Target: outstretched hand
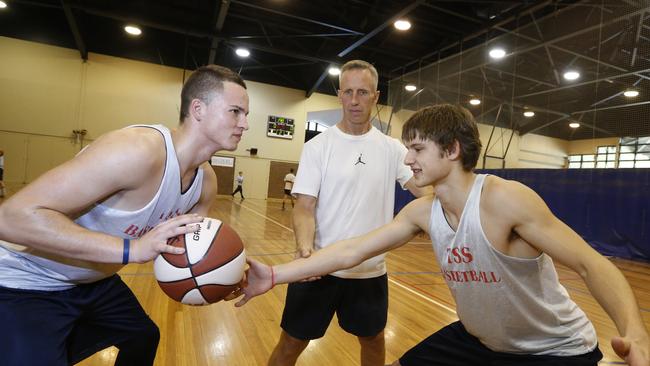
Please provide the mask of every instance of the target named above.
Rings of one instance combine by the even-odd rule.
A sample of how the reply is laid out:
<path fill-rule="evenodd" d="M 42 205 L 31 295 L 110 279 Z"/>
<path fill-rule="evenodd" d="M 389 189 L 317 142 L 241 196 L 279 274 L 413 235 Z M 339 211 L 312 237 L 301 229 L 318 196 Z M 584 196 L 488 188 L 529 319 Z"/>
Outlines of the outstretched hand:
<path fill-rule="evenodd" d="M 644 341 L 633 341 L 626 337 L 614 337 L 611 341 L 612 347 L 616 354 L 627 362 L 628 365 L 633 366 L 650 366 L 650 343 L 647 339 Z"/>
<path fill-rule="evenodd" d="M 251 259 L 246 259 L 249 267 L 246 271 L 245 277 L 246 279 L 243 289 L 244 297 L 234 305 L 238 307 L 242 306 L 254 297 L 265 293 L 273 287 L 273 271 L 271 267 Z"/>
<path fill-rule="evenodd" d="M 169 239 L 177 236 L 196 231 L 199 223 L 203 220 L 203 217 L 197 214 L 185 214 L 170 219 L 159 224 L 140 238 L 131 242 L 132 247 L 131 250 L 130 262 L 144 263 L 154 259 L 161 253 L 181 254 L 184 253 L 184 249 L 167 244 Z"/>

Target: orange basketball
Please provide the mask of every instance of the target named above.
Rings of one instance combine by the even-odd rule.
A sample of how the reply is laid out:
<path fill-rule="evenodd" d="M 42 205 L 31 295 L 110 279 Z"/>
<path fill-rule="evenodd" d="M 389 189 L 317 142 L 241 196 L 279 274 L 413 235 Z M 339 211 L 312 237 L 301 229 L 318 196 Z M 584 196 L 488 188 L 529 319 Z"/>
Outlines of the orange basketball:
<path fill-rule="evenodd" d="M 243 277 L 246 260 L 243 244 L 237 233 L 229 226 L 216 219 L 206 217 L 199 225 L 199 230 L 169 239 L 168 244 L 185 248 L 185 253 L 179 255 L 164 253 L 158 256 L 154 262 L 154 274 L 162 290 L 171 298 L 184 304 L 195 305 L 203 305 L 218 302 L 235 289 Z"/>

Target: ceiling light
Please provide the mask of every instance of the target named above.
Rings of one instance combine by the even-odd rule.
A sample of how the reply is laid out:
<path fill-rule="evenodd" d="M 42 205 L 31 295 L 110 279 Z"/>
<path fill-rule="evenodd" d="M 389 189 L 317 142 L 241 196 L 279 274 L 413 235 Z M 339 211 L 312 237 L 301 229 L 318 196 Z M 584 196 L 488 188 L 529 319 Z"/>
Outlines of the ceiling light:
<path fill-rule="evenodd" d="M 489 55 L 491 58 L 498 59 L 505 57 L 506 53 L 504 49 L 500 48 L 495 48 L 489 51 Z"/>
<path fill-rule="evenodd" d="M 636 90 L 631 89 L 624 91 L 623 94 L 626 97 L 635 97 L 639 95 L 639 92 Z"/>
<path fill-rule="evenodd" d="M 534 116 L 536 114 L 532 111 L 526 111 L 522 114 L 526 117 L 530 117 L 529 118 Z"/>
<path fill-rule="evenodd" d="M 414 91 L 418 88 L 416 86 L 412 84 L 409 84 L 405 86 L 405 90 L 409 91 L 410 92 Z"/>
<path fill-rule="evenodd" d="M 340 68 L 333 66 L 328 69 L 328 73 L 333 76 L 335 76 L 340 75 L 341 71 Z"/>
<path fill-rule="evenodd" d="M 4 1 L 0 1 L 0 9 L 8 7 L 7 6 L 7 5 Z"/>
<path fill-rule="evenodd" d="M 396 21 L 395 21 L 394 25 L 396 29 L 403 31 L 407 30 L 411 28 L 411 24 L 410 22 L 406 20 L 401 19 Z"/>
<path fill-rule="evenodd" d="M 570 127 L 574 129 L 580 127 L 580 123 L 574 122 L 573 122 L 569 124 L 569 128 Z"/>
<path fill-rule="evenodd" d="M 571 70 L 564 73 L 563 77 L 567 80 L 575 80 L 579 78 L 580 77 L 580 73 L 576 71 Z"/>
<path fill-rule="evenodd" d="M 469 100 L 469 103 L 472 105 L 478 105 L 482 102 L 477 98 L 473 98 Z"/>
<path fill-rule="evenodd" d="M 134 25 L 128 25 L 124 27 L 124 29 L 128 34 L 132 35 L 137 36 L 141 35 L 142 32 L 140 28 Z"/>
<path fill-rule="evenodd" d="M 240 57 L 247 57 L 250 55 L 250 51 L 244 48 L 237 48 L 235 51 L 236 55 Z"/>

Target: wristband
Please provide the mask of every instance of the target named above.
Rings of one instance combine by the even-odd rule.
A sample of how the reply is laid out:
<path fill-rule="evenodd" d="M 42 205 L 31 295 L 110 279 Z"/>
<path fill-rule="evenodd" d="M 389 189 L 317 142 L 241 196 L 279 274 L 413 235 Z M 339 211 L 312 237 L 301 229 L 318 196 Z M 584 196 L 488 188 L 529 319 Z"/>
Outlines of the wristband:
<path fill-rule="evenodd" d="M 271 290 L 275 285 L 275 278 L 274 273 L 273 266 L 270 266 L 271 274 Z"/>
<path fill-rule="evenodd" d="M 130 239 L 126 238 L 124 238 L 123 241 L 123 245 L 124 245 L 123 249 L 123 253 L 122 264 L 128 264 L 129 262 L 129 257 L 130 243 Z"/>

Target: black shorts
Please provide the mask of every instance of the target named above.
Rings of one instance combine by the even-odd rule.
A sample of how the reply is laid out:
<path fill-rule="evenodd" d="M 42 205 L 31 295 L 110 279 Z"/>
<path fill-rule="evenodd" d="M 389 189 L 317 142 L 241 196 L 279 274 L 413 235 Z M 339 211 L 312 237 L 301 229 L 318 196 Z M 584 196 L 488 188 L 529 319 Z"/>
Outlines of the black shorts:
<path fill-rule="evenodd" d="M 292 196 L 291 195 L 291 189 L 284 189 L 285 196 L 286 195 Z"/>
<path fill-rule="evenodd" d="M 472 366 L 476 365 L 495 366 L 545 366 L 549 365 L 558 366 L 596 366 L 603 355 L 597 347 L 591 352 L 582 355 L 572 356 L 551 356 L 516 354 L 497 352 L 490 350 L 475 337 L 468 333 L 459 320 L 443 328 L 427 338 L 405 353 L 399 360 L 402 366 Z"/>
<path fill-rule="evenodd" d="M 3 173 L 4 169 L 2 168 L 0 168 L 0 181 L 3 181 Z"/>
<path fill-rule="evenodd" d="M 347 332 L 360 337 L 366 337 L 375 336 L 386 327 L 388 304 L 388 295 L 387 274 L 382 276 L 368 279 L 345 279 L 327 275 L 316 281 L 300 283 L 293 283 L 288 286 L 285 306 L 280 327 L 292 337 L 304 340 L 318 339 L 324 335 L 334 314 L 337 314 L 339 325 Z"/>

